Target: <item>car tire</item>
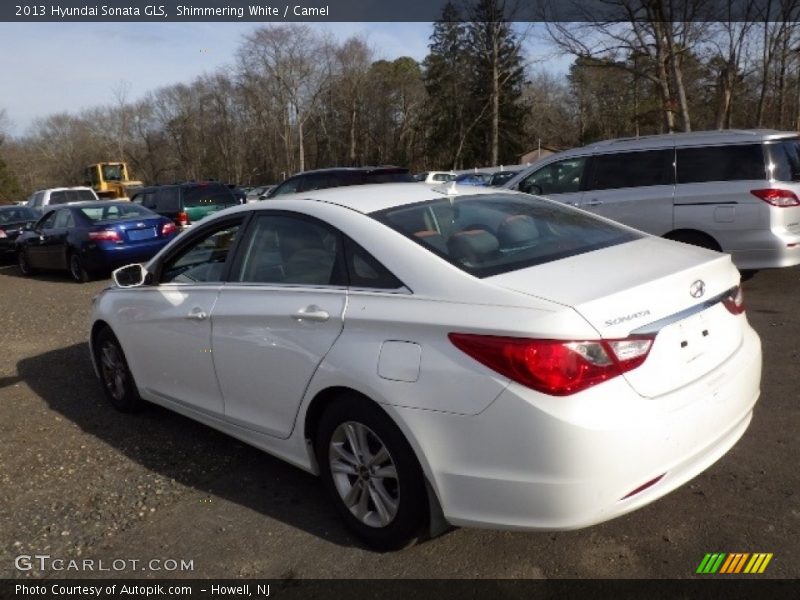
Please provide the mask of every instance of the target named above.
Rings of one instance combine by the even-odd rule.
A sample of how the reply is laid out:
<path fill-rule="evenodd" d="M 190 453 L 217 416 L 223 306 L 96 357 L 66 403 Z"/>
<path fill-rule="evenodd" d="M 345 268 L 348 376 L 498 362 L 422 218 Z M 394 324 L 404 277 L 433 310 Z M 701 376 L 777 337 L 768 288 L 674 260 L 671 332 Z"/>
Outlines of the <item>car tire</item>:
<path fill-rule="evenodd" d="M 94 339 L 93 348 L 97 367 L 106 397 L 117 410 L 127 413 L 137 412 L 143 408 L 143 404 L 119 341 L 110 329 L 106 327 L 100 331 Z"/>
<path fill-rule="evenodd" d="M 428 522 L 428 504 L 424 475 L 413 451 L 400 430 L 382 409 L 370 401 L 357 395 L 346 395 L 337 399 L 325 410 L 320 419 L 315 442 L 315 447 L 322 478 L 335 506 L 349 530 L 369 546 L 380 551 L 397 550 L 411 545 L 423 536 Z"/>
<path fill-rule="evenodd" d="M 32 275 L 36 272 L 30 265 L 26 252 L 25 252 L 24 248 L 17 251 L 17 263 L 18 269 L 23 276 L 28 276 Z"/>
<path fill-rule="evenodd" d="M 89 272 L 84 268 L 83 263 L 79 255 L 75 252 L 71 252 L 68 257 L 68 266 L 70 275 L 75 282 L 80 283 L 85 283 L 91 280 Z"/>

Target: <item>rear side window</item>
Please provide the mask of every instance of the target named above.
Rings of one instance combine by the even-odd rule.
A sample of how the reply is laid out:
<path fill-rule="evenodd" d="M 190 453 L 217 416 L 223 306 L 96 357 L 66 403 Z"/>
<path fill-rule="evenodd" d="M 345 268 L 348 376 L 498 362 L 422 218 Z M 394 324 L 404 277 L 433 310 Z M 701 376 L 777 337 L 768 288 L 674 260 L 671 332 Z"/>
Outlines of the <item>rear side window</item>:
<path fill-rule="evenodd" d="M 592 173 L 588 183 L 587 190 L 601 190 L 673 184 L 673 150 L 663 150 L 636 152 L 614 153 L 595 156 L 592 162 Z"/>
<path fill-rule="evenodd" d="M 69 202 L 66 191 L 54 191 L 56 192 L 51 192 L 50 197 L 49 203 L 53 205 L 62 204 Z"/>
<path fill-rule="evenodd" d="M 184 187 L 184 207 L 195 207 L 213 205 L 236 205 L 238 202 L 230 189 L 223 185 L 210 185 L 201 185 Z"/>
<path fill-rule="evenodd" d="M 177 187 L 168 187 L 159 189 L 155 193 L 155 207 L 157 212 L 166 213 L 178 213 L 181 209 L 180 204 L 179 191 Z"/>
<path fill-rule="evenodd" d="M 315 286 L 342 285 L 344 278 L 341 271 L 341 234 L 326 225 L 311 219 L 275 214 L 258 216 L 249 238 L 243 242 L 244 253 L 234 280 L 249 283 L 280 284 Z"/>
<path fill-rule="evenodd" d="M 800 181 L 800 140 L 788 140 L 782 142 L 765 145 L 770 154 L 771 162 L 772 179 L 777 181 L 792 182 Z"/>
<path fill-rule="evenodd" d="M 458 197 L 452 203 L 447 199 L 437 199 L 408 206 L 403 206 L 372 213 L 372 217 L 405 235 L 428 250 L 476 277 L 486 277 L 545 263 L 638 239 L 642 236 L 615 224 L 598 219 L 586 213 L 546 200 L 518 195 L 488 194 L 487 195 Z"/>
<path fill-rule="evenodd" d="M 766 171 L 763 150 L 760 144 L 745 145 L 689 148 L 679 148 L 676 153 L 677 173 L 677 183 L 692 183 L 722 181 L 761 180 L 766 179 Z"/>

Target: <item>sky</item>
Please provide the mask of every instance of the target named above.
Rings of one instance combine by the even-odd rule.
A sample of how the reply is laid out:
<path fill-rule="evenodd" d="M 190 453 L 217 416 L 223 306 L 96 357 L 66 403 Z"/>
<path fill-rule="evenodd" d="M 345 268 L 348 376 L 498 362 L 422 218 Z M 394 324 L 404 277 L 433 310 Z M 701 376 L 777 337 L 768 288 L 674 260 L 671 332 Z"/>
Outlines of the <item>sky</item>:
<path fill-rule="evenodd" d="M 0 70 L 4 78 L 0 92 L 0 110 L 5 109 L 6 121 L 2 125 L 5 132 L 13 136 L 23 136 L 36 119 L 62 112 L 76 113 L 85 108 L 115 104 L 115 92 L 126 88 L 128 101 L 134 101 L 157 88 L 178 83 L 187 83 L 205 73 L 211 73 L 233 63 L 236 51 L 245 36 L 261 24 L 216 22 L 212 23 L 0 23 Z M 427 55 L 431 23 L 394 23 L 332 23 L 307 25 L 330 33 L 340 41 L 354 35 L 363 35 L 374 50 L 376 59 L 392 59 L 405 55 L 420 61 Z M 548 70 L 566 72 L 570 58 L 554 56 L 552 49 L 534 35 L 528 43 L 527 54 L 533 56 L 539 64 L 546 64 Z"/>

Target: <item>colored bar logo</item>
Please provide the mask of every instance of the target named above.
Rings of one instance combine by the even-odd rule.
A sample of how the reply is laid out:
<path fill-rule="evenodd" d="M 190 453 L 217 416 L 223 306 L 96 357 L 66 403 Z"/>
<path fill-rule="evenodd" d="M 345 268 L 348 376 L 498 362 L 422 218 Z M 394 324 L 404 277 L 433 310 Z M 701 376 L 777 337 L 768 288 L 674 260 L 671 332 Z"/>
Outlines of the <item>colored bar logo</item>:
<path fill-rule="evenodd" d="M 696 571 L 697 574 L 759 574 L 764 573 L 769 563 L 773 557 L 773 553 L 707 553 L 699 565 Z"/>

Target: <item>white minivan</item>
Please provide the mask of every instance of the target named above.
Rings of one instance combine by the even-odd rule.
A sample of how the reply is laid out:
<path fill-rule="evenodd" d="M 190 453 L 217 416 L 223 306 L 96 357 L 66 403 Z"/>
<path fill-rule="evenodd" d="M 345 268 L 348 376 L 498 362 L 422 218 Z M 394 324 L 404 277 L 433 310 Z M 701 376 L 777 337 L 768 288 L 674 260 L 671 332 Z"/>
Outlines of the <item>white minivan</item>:
<path fill-rule="evenodd" d="M 797 132 L 782 132 L 770 130 L 721 130 L 648 136 L 603 141 L 550 156 L 514 177 L 502 187 L 546 196 L 656 235 L 729 253 L 740 270 L 800 265 L 800 137 Z"/>

